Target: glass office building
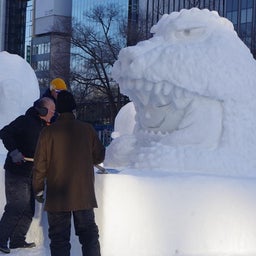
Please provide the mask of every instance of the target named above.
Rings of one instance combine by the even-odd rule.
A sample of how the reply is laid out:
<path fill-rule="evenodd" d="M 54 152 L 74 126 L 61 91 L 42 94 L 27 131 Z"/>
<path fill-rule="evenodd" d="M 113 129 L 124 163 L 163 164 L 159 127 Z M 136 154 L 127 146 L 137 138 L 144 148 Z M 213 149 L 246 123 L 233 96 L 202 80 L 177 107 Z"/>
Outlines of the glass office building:
<path fill-rule="evenodd" d="M 193 7 L 197 7 L 201 9 L 206 8 L 210 10 L 214 10 L 218 12 L 220 16 L 228 18 L 233 24 L 236 31 L 239 36 L 248 47 L 251 51 L 255 58 L 256 56 L 256 38 L 254 33 L 256 24 L 256 0 L 135 0 L 138 2 L 137 5 L 138 19 L 137 21 L 139 25 L 141 21 L 145 21 L 144 28 L 145 26 L 145 37 L 147 38 L 151 37 L 150 29 L 160 18 L 164 13 L 170 13 L 174 11 L 179 11 L 182 9 L 188 9 Z M 132 32 L 136 34 L 136 31 Z"/>
<path fill-rule="evenodd" d="M 25 58 L 30 63 L 30 48 L 32 35 L 33 15 L 33 0 L 0 0 L 0 51 L 7 51 L 14 54 L 17 54 Z"/>
<path fill-rule="evenodd" d="M 26 19 L 26 13 L 27 1 L 17 0 L 2 0 L 0 5 L 1 9 L 1 30 L 2 34 L 0 35 L 2 44 L 1 49 L 7 51 L 10 53 L 17 54 L 25 58 L 25 41 Z"/>
<path fill-rule="evenodd" d="M 253 52 L 254 57 L 256 57 L 256 50 L 255 46 L 256 42 L 255 32 L 256 12 L 256 1 L 250 0 L 228 0 L 227 2 L 226 0 L 225 11 L 224 16 L 228 18 L 233 23 L 234 27 L 237 32 L 239 36 L 243 41 L 251 50 L 252 54 Z"/>
<path fill-rule="evenodd" d="M 90 22 L 84 18 L 84 14 L 97 5 L 103 5 L 111 3 L 117 4 L 124 15 L 128 16 L 128 33 L 127 44 L 131 45 L 135 44 L 139 41 L 151 37 L 150 29 L 161 17 L 165 13 L 169 13 L 186 8 L 198 7 L 202 9 L 207 8 L 211 10 L 215 10 L 222 16 L 226 17 L 232 22 L 237 33 L 242 40 L 250 49 L 255 58 L 256 56 L 256 37 L 254 32 L 256 28 L 256 0 L 110 0 L 65 0 L 65 5 L 63 0 L 0 0 L 0 49 L 17 54 L 27 59 L 31 64 L 36 72 L 38 78 L 41 85 L 48 86 L 50 78 L 66 73 L 64 78 L 68 83 L 69 69 L 73 62 L 69 60 L 70 56 L 70 43 L 63 44 L 63 36 L 65 29 L 57 29 L 60 23 L 64 24 L 72 19 L 85 23 Z M 138 30 L 143 31 L 143 37 L 138 37 Z M 110 33 L 117 34 L 114 27 Z M 71 51 L 76 51 L 73 47 Z"/>
<path fill-rule="evenodd" d="M 114 4 L 120 8 L 124 14 L 124 15 L 128 15 L 125 13 L 128 13 L 128 0 L 107 0 L 109 1 L 103 0 L 96 0 L 98 1 L 92 0 L 72 0 L 72 18 L 74 18 L 80 21 L 86 22 L 86 20 L 84 20 L 84 14 L 87 12 L 89 12 L 96 6 L 102 5 L 105 6 L 109 4 Z"/>
<path fill-rule="evenodd" d="M 69 85 L 70 50 L 70 34 L 71 18 L 72 0 L 65 0 L 65 5 L 63 0 L 33 0 L 33 34 L 30 51 L 31 55 L 31 64 L 37 76 L 39 83 L 41 94 L 48 88 L 51 80 L 57 77 L 62 78 Z"/>
<path fill-rule="evenodd" d="M 33 0 L 29 0 L 27 1 L 26 14 L 26 20 L 25 37 L 25 59 L 26 57 L 27 62 L 31 63 L 31 42 L 33 30 Z"/>

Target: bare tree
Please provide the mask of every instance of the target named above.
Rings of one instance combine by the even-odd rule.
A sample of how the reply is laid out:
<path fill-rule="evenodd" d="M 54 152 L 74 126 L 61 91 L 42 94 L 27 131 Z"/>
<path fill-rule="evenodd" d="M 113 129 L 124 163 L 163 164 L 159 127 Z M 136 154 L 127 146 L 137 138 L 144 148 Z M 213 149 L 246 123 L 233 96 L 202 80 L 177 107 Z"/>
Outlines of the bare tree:
<path fill-rule="evenodd" d="M 73 83 L 73 91 L 79 98 L 80 103 L 85 105 L 86 101 L 99 101 L 109 104 L 110 116 L 110 121 L 112 124 L 117 113 L 123 104 L 122 99 L 124 98 L 120 93 L 119 86 L 111 77 L 111 69 L 115 61 L 117 60 L 119 51 L 126 45 L 126 38 L 120 32 L 119 21 L 123 20 L 120 9 L 118 6 L 111 4 L 105 5 L 98 5 L 89 13 L 85 13 L 83 22 L 74 22 L 71 39 L 72 51 L 72 58 L 71 79 Z"/>

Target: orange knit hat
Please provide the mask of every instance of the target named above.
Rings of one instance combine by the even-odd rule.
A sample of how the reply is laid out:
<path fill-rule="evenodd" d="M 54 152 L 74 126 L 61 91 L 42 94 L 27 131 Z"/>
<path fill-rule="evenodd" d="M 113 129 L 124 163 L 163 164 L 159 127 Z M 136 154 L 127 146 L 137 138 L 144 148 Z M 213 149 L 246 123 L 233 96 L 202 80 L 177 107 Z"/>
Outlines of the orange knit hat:
<path fill-rule="evenodd" d="M 56 78 L 52 80 L 50 84 L 50 90 L 67 90 L 67 86 L 64 80 L 60 78 Z"/>

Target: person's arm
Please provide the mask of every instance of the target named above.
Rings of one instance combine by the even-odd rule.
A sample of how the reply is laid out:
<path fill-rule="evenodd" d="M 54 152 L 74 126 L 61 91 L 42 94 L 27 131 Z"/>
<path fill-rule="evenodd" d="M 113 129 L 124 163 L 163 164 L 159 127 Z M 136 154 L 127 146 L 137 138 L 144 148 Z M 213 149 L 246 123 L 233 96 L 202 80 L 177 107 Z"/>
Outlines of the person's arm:
<path fill-rule="evenodd" d="M 19 164 L 24 161 L 24 157 L 22 153 L 20 150 L 18 141 L 16 141 L 23 137 L 23 130 L 24 124 L 26 121 L 24 116 L 20 116 L 13 121 L 8 125 L 7 125 L 0 130 L 0 137 L 2 140 L 5 147 L 9 152 L 9 156 L 11 157 L 13 163 L 18 164 Z"/>
<path fill-rule="evenodd" d="M 93 127 L 91 127 L 92 131 L 93 145 L 93 163 L 94 165 L 99 164 L 103 162 L 105 157 L 105 148 L 101 141 L 100 140 L 97 133 Z"/>
<path fill-rule="evenodd" d="M 45 133 L 45 129 L 43 129 L 39 137 L 35 152 L 34 158 L 33 177 L 33 188 L 35 196 L 36 197 L 42 195 L 44 190 L 44 182 L 46 177 L 47 167 L 47 134 Z"/>
<path fill-rule="evenodd" d="M 17 140 L 21 135 L 22 137 L 22 128 L 24 127 L 24 123 L 25 121 L 24 116 L 21 116 L 17 118 L 9 124 L 3 127 L 0 131 L 0 139 L 2 139 L 2 141 L 6 149 L 10 152 L 14 151 L 14 150 L 18 149 Z"/>

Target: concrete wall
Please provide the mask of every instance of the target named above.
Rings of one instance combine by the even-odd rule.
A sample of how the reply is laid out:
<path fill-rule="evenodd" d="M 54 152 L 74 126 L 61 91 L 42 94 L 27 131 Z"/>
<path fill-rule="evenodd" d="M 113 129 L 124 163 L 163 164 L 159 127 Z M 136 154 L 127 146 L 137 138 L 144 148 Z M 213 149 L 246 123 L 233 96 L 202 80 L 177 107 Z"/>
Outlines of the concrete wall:
<path fill-rule="evenodd" d="M 34 34 L 37 35 L 43 34 L 51 32 L 65 32 L 66 28 L 65 21 L 67 17 L 71 18 L 72 10 L 72 1 L 70 0 L 66 0 L 64 5 L 62 0 L 43 0 L 45 1 L 36 0 L 35 3 L 35 17 L 34 30 Z"/>

